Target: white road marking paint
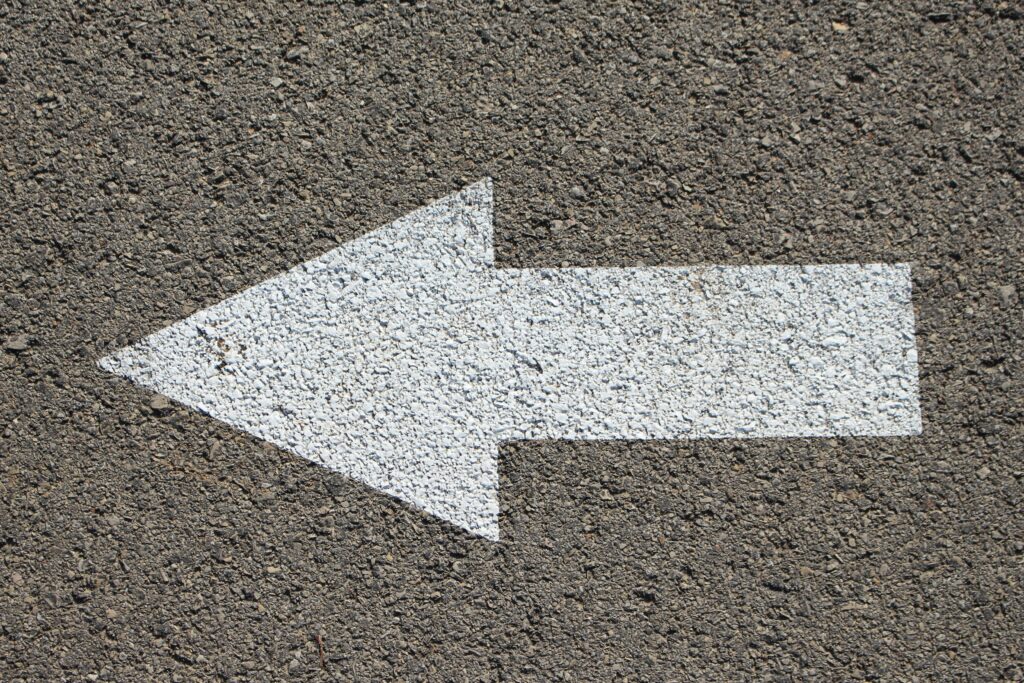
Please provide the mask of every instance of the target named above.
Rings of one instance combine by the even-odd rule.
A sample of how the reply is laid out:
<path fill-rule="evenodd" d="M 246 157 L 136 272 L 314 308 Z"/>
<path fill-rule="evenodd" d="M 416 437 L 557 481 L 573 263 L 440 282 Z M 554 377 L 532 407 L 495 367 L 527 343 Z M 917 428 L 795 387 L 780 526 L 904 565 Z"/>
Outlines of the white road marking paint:
<path fill-rule="evenodd" d="M 492 261 L 492 182 L 484 180 L 168 327 L 100 361 L 102 367 L 308 459 L 345 474 L 486 538 L 498 540 L 498 449 L 500 442 L 523 439 L 597 439 L 604 440 L 908 435 L 921 433 L 910 268 L 905 265 L 770 266 L 666 268 L 496 269 Z"/>

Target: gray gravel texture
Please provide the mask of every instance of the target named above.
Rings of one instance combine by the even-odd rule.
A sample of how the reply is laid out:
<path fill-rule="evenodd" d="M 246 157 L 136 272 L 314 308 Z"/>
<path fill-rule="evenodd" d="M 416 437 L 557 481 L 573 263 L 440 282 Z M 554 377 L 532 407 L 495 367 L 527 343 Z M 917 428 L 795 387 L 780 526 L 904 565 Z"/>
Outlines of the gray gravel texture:
<path fill-rule="evenodd" d="M 796 4 L 500 2 L 363 5 L 294 3 L 4 2 L 0 17 L 0 680 L 468 680 L 1020 680 L 1024 677 L 1022 319 L 1024 227 L 1024 11 L 1015 1 Z M 496 179 L 496 260 L 505 267 L 906 261 L 913 266 L 924 433 L 911 438 L 613 443 L 519 442 L 501 450 L 501 545 L 480 539 L 100 371 L 98 357 L 484 176 Z"/>

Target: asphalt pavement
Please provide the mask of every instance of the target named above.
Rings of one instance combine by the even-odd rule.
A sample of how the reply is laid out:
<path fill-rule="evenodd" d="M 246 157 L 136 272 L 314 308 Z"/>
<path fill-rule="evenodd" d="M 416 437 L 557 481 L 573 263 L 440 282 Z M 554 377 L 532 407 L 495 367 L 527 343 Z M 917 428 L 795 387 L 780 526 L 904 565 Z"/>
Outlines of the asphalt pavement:
<path fill-rule="evenodd" d="M 1024 10 L 1016 2 L 475 2 L 343 3 L 309 2 L 69 3 L 41 1 L 0 6 L 0 681 L 399 681 L 1024 680 L 1024 348 Z M 923 431 L 919 436 L 619 442 L 516 441 L 500 449 L 500 543 L 491 542 L 101 370 L 98 359 L 191 314 L 487 176 L 495 183 L 495 258 L 500 268 L 873 263 L 911 264 Z"/>

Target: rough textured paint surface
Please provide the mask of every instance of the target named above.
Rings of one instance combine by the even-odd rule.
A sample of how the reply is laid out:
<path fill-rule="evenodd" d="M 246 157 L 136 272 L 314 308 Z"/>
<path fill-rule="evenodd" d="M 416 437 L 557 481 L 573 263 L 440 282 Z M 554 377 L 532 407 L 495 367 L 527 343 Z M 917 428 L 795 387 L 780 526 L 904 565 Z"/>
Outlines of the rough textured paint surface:
<path fill-rule="evenodd" d="M 487 179 L 181 321 L 101 361 L 100 366 L 488 538 L 498 539 L 498 447 L 502 441 L 525 439 L 653 439 L 913 434 L 920 431 L 909 267 L 897 265 L 768 266 L 628 269 L 496 269 L 492 259 L 492 185 Z"/>

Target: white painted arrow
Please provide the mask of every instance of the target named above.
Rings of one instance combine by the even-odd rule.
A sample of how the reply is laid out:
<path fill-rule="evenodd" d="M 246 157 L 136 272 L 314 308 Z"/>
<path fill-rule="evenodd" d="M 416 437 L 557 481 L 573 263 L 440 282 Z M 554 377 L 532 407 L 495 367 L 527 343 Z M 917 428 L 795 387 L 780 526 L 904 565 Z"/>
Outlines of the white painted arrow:
<path fill-rule="evenodd" d="M 347 475 L 487 538 L 498 540 L 498 447 L 502 442 L 523 439 L 669 439 L 919 434 L 916 352 L 908 265 L 769 266 L 668 268 L 496 269 L 492 259 L 492 185 L 487 179 L 193 315 L 101 360 L 100 366 L 285 449 Z"/>

